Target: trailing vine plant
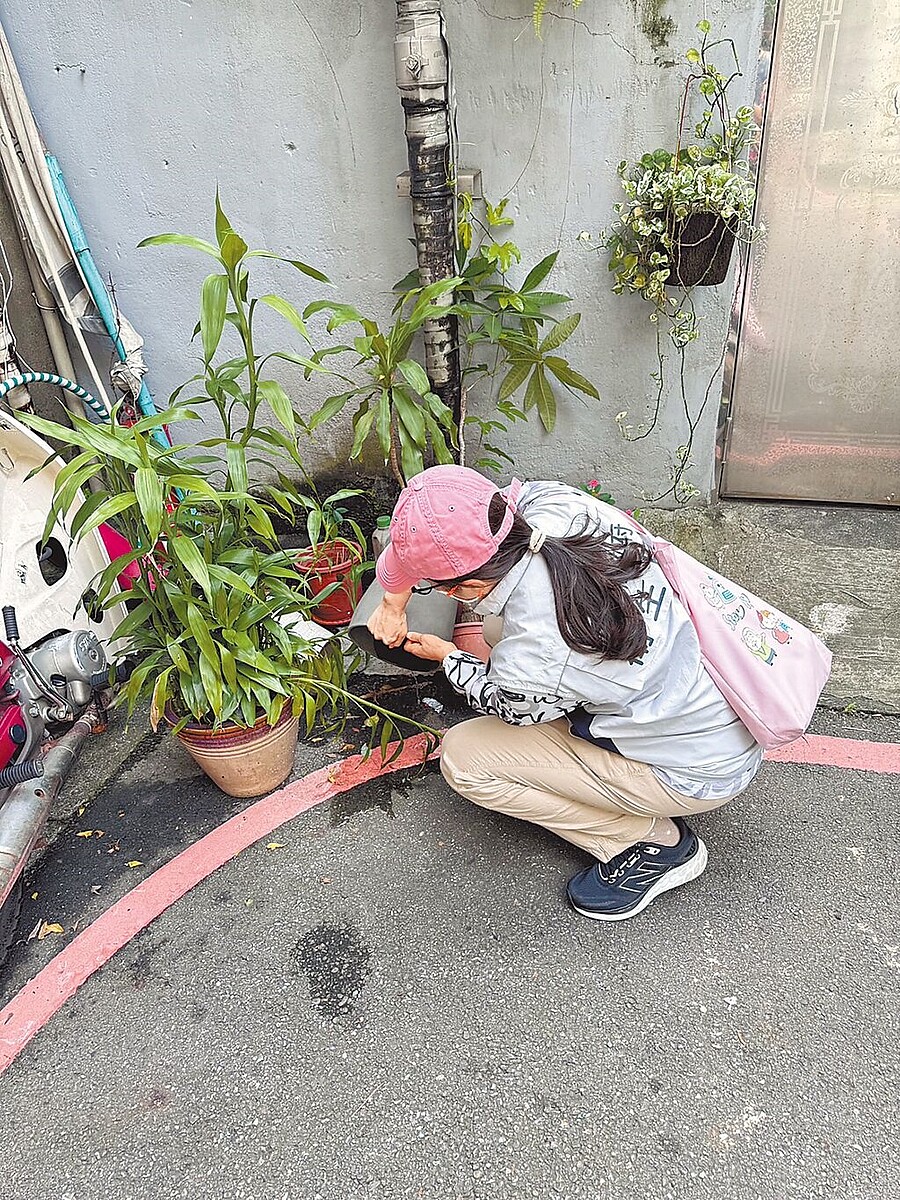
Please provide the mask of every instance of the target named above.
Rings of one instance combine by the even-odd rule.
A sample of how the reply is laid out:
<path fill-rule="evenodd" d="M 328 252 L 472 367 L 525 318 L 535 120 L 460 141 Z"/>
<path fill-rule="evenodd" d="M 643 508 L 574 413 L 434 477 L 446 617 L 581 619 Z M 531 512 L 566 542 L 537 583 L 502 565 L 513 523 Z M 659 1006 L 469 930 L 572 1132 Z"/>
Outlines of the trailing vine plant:
<path fill-rule="evenodd" d="M 649 318 L 655 329 L 657 367 L 651 375 L 656 390 L 650 413 L 636 425 L 630 422 L 627 410 L 616 416 L 622 435 L 632 442 L 646 438 L 657 426 L 666 385 L 666 344 L 671 344 L 676 354 L 679 395 L 688 427 L 685 442 L 676 449 L 668 489 L 648 500 L 657 501 L 672 495 L 682 504 L 698 493 L 685 479 L 695 435 L 725 357 L 724 347 L 698 407 L 692 407 L 686 388 L 686 351 L 700 335 L 694 292 L 696 286 L 723 281 L 733 243 L 747 244 L 757 233 L 751 222 L 756 191 L 749 177 L 748 154 L 753 134 L 753 109 L 743 105 L 732 112 L 727 91 L 743 73 L 731 38 L 710 39 L 711 23 L 702 20 L 697 26 L 702 42 L 685 53 L 689 69 L 681 94 L 675 148 L 645 153 L 636 163 L 620 162 L 618 169 L 626 199 L 615 206 L 617 220 L 602 236 L 602 245 L 608 252 L 615 294 L 637 294 L 651 305 Z M 693 131 L 695 140 L 684 140 L 690 102 L 698 92 L 706 105 Z M 724 47 L 729 63 L 726 74 L 713 60 Z"/>

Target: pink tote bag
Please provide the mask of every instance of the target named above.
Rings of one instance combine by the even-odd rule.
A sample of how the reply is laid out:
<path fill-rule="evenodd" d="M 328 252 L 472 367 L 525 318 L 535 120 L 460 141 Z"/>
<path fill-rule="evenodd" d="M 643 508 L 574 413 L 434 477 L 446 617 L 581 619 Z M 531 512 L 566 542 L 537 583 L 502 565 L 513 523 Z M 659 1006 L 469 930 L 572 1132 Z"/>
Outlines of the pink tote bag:
<path fill-rule="evenodd" d="M 658 565 L 686 611 L 698 635 L 704 665 L 719 690 L 762 747 L 769 749 L 794 741 L 805 732 L 831 671 L 832 654 L 821 640 L 805 627 L 664 539 L 656 538 L 636 522 L 635 526 L 652 547 Z"/>

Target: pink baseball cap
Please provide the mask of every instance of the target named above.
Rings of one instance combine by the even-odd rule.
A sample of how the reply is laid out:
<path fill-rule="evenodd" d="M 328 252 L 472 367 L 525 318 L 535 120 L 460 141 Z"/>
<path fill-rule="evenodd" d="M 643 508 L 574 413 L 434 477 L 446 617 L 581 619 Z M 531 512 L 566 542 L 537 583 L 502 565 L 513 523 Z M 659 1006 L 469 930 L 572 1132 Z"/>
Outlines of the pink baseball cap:
<path fill-rule="evenodd" d="M 522 483 L 515 479 L 504 492 L 489 480 L 472 469 L 453 465 L 441 465 L 430 468 L 411 478 L 395 506 L 390 525 L 391 542 L 376 563 L 376 579 L 385 592 L 404 592 L 423 579 L 439 581 L 458 578 L 474 572 L 492 558 L 511 528 Z M 497 533 L 492 533 L 488 516 L 491 500 L 502 494 L 508 507 Z"/>

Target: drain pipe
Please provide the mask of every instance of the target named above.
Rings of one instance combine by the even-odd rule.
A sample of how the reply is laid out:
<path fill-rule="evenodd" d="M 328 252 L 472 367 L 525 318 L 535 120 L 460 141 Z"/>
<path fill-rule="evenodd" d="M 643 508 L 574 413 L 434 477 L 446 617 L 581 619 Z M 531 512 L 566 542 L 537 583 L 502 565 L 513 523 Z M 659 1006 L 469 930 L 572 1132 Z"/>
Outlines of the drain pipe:
<path fill-rule="evenodd" d="M 398 0 L 394 46 L 396 82 L 401 95 L 408 152 L 412 215 L 420 280 L 423 287 L 456 275 L 455 246 L 455 189 L 450 110 L 449 59 L 440 0 Z M 423 327 L 426 370 L 434 390 L 460 422 L 461 388 L 457 320 L 452 314 L 430 320 Z M 448 294 L 435 302 L 446 307 L 453 303 L 453 296 Z"/>
<path fill-rule="evenodd" d="M 27 862 L 29 856 L 46 824 L 52 804 L 77 757 L 82 745 L 101 722 L 100 712 L 96 702 L 92 702 L 75 723 L 44 756 L 42 774 L 13 788 L 0 809 L 0 907 L 5 902 Z"/>

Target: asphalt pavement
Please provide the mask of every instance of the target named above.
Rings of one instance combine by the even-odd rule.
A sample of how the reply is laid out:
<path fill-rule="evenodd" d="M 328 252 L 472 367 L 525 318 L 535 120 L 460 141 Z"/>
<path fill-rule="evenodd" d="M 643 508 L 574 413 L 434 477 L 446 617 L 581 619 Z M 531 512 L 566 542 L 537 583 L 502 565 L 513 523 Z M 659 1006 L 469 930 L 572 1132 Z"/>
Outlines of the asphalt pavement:
<path fill-rule="evenodd" d="M 0 1175 L 6 1200 L 147 1200 L 182 1197 L 198 1200 L 494 1200 L 553 1197 L 594 1200 L 633 1195 L 652 1200 L 806 1200 L 813 1197 L 870 1200 L 900 1196 L 897 1108 L 900 948 L 897 890 L 899 776 L 769 762 L 745 797 L 695 823 L 710 850 L 710 866 L 701 880 L 665 896 L 634 921 L 602 926 L 571 913 L 563 898 L 564 881 L 587 862 L 581 853 L 542 831 L 477 809 L 453 794 L 435 772 L 382 780 L 310 810 L 203 881 L 93 975 L 1 1077 Z M 137 810 L 147 822 L 134 836 L 148 870 L 233 811 L 171 746 L 151 739 L 77 821 L 129 836 Z M 66 930 L 126 890 L 136 874 L 73 826 L 28 885 L 63 908 Z M 898 720 L 822 714 L 818 732 L 900 742 Z M 51 938 L 22 945 L 4 980 L 7 997 L 49 956 Z"/>

